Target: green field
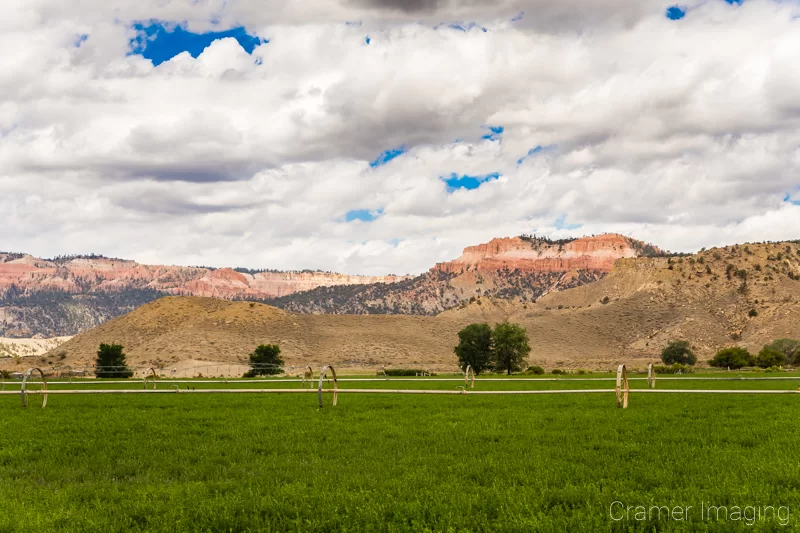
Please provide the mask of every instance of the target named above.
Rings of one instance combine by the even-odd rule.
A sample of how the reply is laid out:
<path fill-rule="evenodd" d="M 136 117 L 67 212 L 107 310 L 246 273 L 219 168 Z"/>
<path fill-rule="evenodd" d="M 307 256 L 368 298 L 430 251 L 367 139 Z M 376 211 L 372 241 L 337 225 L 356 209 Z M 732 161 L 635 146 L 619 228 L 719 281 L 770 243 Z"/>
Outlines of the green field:
<path fill-rule="evenodd" d="M 30 397 L 31 408 L 21 409 L 18 396 L 0 396 L 0 532 L 35 531 L 455 531 L 792 531 L 800 525 L 800 458 L 796 450 L 800 437 L 800 395 L 656 394 L 632 393 L 629 410 L 616 409 L 614 393 L 522 396 L 347 394 L 346 388 L 432 388 L 456 390 L 460 383 L 400 379 L 387 382 L 342 382 L 338 406 L 318 410 L 314 394 L 52 395 L 44 411 L 35 395 Z M 658 381 L 658 388 L 797 390 L 799 378 L 781 381 Z M 479 382 L 476 390 L 613 388 L 613 381 L 563 381 L 521 381 Z M 635 508 L 628 517 L 615 501 L 628 506 L 681 506 L 685 520 L 668 519 L 664 510 L 638 521 Z M 194 382 L 189 387 L 297 387 L 279 382 L 266 384 Z M 128 384 L 54 385 L 50 388 L 141 388 L 141 380 Z M 729 517 L 701 514 L 708 505 L 728 507 Z M 759 520 L 748 508 L 773 506 Z M 742 507 L 740 520 L 732 519 L 734 506 Z M 632 388 L 647 386 L 643 381 L 631 381 Z"/>

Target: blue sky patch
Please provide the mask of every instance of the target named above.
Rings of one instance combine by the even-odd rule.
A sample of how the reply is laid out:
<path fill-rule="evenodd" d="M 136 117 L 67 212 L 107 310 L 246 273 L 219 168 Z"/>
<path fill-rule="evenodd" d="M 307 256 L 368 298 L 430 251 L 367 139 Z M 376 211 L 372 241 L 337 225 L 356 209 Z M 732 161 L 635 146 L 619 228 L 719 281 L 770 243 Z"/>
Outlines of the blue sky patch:
<path fill-rule="evenodd" d="M 370 166 L 374 168 L 384 165 L 403 154 L 407 152 L 404 146 L 400 146 L 402 147 L 387 150 L 379 155 L 375 160 L 370 163 Z"/>
<path fill-rule="evenodd" d="M 489 126 L 490 133 L 482 136 L 482 139 L 494 141 L 499 140 L 504 131 L 504 126 Z"/>
<path fill-rule="evenodd" d="M 522 11 L 515 16 L 510 20 L 513 22 L 515 22 L 523 19 L 525 13 L 526 12 Z"/>
<path fill-rule="evenodd" d="M 791 204 L 800 206 L 800 194 L 797 195 L 797 199 L 793 199 L 791 194 L 786 194 L 783 201 L 786 203 L 790 203 Z"/>
<path fill-rule="evenodd" d="M 554 227 L 559 230 L 573 230 L 581 228 L 583 224 L 570 224 L 566 222 L 567 215 L 562 215 L 553 222 Z"/>
<path fill-rule="evenodd" d="M 725 0 L 727 3 L 733 5 L 733 4 L 740 5 L 745 1 L 743 0 Z"/>
<path fill-rule="evenodd" d="M 368 46 L 371 42 L 371 38 L 368 36 L 366 36 L 365 38 L 365 42 Z"/>
<path fill-rule="evenodd" d="M 356 220 L 364 222 L 371 222 L 375 220 L 380 217 L 383 213 L 382 209 L 375 210 L 361 209 L 355 209 L 347 212 L 345 216 L 345 221 L 348 222 L 356 221 Z"/>
<path fill-rule="evenodd" d="M 81 34 L 76 37 L 76 39 L 74 45 L 76 48 L 80 48 L 83 43 L 88 39 L 88 35 L 86 34 Z"/>
<path fill-rule="evenodd" d="M 454 173 L 447 177 L 441 177 L 440 179 L 446 183 L 448 192 L 453 192 L 459 189 L 473 190 L 479 188 L 484 183 L 488 181 L 497 180 L 501 174 L 497 172 L 488 174 L 475 176 L 463 175 L 460 176 Z"/>
<path fill-rule="evenodd" d="M 686 13 L 685 9 L 679 6 L 675 5 L 667 8 L 666 13 L 666 17 L 671 20 L 679 20 L 685 17 Z"/>
<path fill-rule="evenodd" d="M 178 24 L 156 21 L 151 21 L 145 24 L 137 23 L 131 27 L 137 32 L 137 36 L 129 42 L 133 54 L 138 54 L 152 61 L 153 65 L 157 66 L 183 52 L 189 52 L 192 57 L 196 58 L 215 40 L 231 37 L 236 39 L 245 51 L 250 55 L 258 44 L 270 42 L 247 33 L 243 26 L 220 32 L 193 33 Z"/>
<path fill-rule="evenodd" d="M 527 158 L 542 152 L 547 148 L 540 145 L 535 146 L 537 147 L 532 148 L 528 151 L 526 155 L 517 160 L 517 164 L 522 164 Z"/>

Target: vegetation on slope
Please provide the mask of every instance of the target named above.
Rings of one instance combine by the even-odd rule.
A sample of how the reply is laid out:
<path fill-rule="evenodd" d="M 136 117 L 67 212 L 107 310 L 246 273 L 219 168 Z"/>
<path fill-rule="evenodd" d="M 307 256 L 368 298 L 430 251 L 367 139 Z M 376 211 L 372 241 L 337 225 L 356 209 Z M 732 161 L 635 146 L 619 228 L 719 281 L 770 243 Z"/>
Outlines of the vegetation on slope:
<path fill-rule="evenodd" d="M 113 292 L 91 292 L 80 294 L 71 294 L 58 290 L 24 291 L 12 285 L 8 290 L 0 292 L 0 307 L 4 310 L 5 320 L 0 321 L 0 337 L 24 338 L 36 334 L 46 337 L 65 336 L 88 330 L 105 322 L 164 296 L 164 293 L 144 288 L 125 289 Z"/>
<path fill-rule="evenodd" d="M 506 267 L 493 274 L 473 272 L 465 269 L 457 273 L 434 270 L 411 279 L 389 284 L 383 283 L 319 288 L 265 301 L 265 303 L 296 313 L 353 314 L 394 314 L 435 315 L 481 297 L 505 299 L 523 302 L 533 302 L 548 292 L 570 288 L 602 279 L 606 273 L 584 270 L 580 270 L 569 276 L 562 272 L 524 272 Z"/>

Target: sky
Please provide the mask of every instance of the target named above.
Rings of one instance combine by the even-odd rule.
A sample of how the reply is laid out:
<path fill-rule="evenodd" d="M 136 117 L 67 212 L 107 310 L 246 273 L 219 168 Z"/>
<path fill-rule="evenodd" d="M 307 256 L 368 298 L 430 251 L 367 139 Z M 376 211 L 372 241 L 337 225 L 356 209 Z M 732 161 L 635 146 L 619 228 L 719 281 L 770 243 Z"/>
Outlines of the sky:
<path fill-rule="evenodd" d="M 0 249 L 45 257 L 93 252 L 146 263 L 288 269 L 321 269 L 357 274 L 419 273 L 491 238 L 533 233 L 555 238 L 618 232 L 679 252 L 739 242 L 800 239 L 800 2 L 785 0 L 700 0 L 681 4 L 650 0 L 224 0 L 5 0 L 0 38 Z"/>

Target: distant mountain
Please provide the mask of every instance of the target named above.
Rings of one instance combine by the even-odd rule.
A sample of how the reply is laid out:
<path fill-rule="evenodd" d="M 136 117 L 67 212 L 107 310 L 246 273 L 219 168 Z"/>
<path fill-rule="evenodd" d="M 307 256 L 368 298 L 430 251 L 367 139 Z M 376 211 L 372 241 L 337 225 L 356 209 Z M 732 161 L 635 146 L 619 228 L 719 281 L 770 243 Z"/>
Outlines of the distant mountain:
<path fill-rule="evenodd" d="M 618 259 L 604 279 L 567 290 L 550 292 L 535 303 L 482 297 L 434 316 L 408 316 L 296 315 L 261 304 L 202 298 L 167 297 L 71 339 L 48 354 L 41 364 L 68 365 L 78 369 L 92 364 L 99 342 L 121 342 L 133 366 L 171 368 L 213 363 L 241 365 L 234 370 L 242 372 L 245 359 L 254 346 L 266 342 L 279 344 L 288 370 L 330 364 L 349 369 L 374 370 L 383 366 L 456 371 L 457 360 L 453 350 L 459 329 L 472 322 L 511 320 L 528 329 L 532 350 L 528 362 L 549 368 L 610 369 L 620 362 L 641 370 L 654 361 L 670 340 L 689 340 L 703 365 L 721 347 L 741 345 L 756 352 L 765 344 L 780 338 L 800 338 L 800 242 L 723 247 L 681 257 L 642 257 Z M 576 260 L 591 252 L 594 260 L 578 259 L 581 267 L 602 268 L 613 255 L 607 255 L 608 250 L 631 254 L 623 241 L 611 237 L 572 245 L 539 244 L 543 260 L 546 254 L 575 254 Z M 465 262 L 473 268 L 504 254 L 516 255 L 516 240 L 512 246 L 487 246 L 490 255 L 473 257 Z M 433 270 L 452 282 L 468 272 L 457 267 L 455 277 L 445 277 L 441 265 Z M 11 361 L 0 359 L 0 367 L 16 368 Z M 393 286 L 408 286 L 406 280 Z"/>
<path fill-rule="evenodd" d="M 439 263 L 423 275 L 393 283 L 324 287 L 267 300 L 266 303 L 297 313 L 354 314 L 406 314 L 433 315 L 483 296 L 528 302 L 532 302 L 550 292 L 575 287 L 601 279 L 610 271 L 617 260 L 624 258 L 666 256 L 664 252 L 652 246 L 617 233 L 576 239 L 553 240 L 531 236 L 494 239 L 488 243 L 466 248 L 461 257 L 449 262 Z"/>
<path fill-rule="evenodd" d="M 277 297 L 322 286 L 391 282 L 403 279 L 397 276 L 376 277 L 347 275 L 315 271 L 288 272 L 222 268 L 159 266 L 142 265 L 132 261 L 92 255 L 64 257 L 46 260 L 19 253 L 0 253 L 0 337 L 26 338 L 36 335 L 52 337 L 79 333 L 166 295 L 206 296 L 235 300 L 239 299 L 258 300 Z"/>

